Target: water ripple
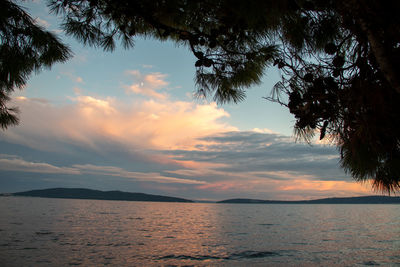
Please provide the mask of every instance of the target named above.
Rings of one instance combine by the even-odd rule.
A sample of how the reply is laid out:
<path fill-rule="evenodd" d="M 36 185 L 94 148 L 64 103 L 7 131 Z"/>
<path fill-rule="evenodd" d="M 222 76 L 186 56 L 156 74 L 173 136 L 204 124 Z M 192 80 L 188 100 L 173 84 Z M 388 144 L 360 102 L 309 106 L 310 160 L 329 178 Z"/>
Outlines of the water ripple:
<path fill-rule="evenodd" d="M 191 260 L 198 260 L 200 261 L 212 259 L 222 259 L 221 257 L 217 257 L 209 255 L 197 255 L 193 256 L 187 255 L 179 255 L 172 254 L 168 255 L 158 258 L 159 260 L 170 259 L 174 259 Z"/>
<path fill-rule="evenodd" d="M 172 254 L 168 255 L 158 258 L 159 260 L 170 259 L 194 260 L 202 261 L 212 259 L 217 260 L 229 260 L 248 259 L 261 258 L 275 256 L 279 256 L 280 254 L 276 252 L 268 251 L 255 251 L 247 250 L 245 251 L 240 252 L 236 253 L 233 253 L 228 256 L 223 256 L 201 255 L 197 255 L 193 256 L 189 255 L 178 255 Z"/>
<path fill-rule="evenodd" d="M 269 251 L 253 251 L 247 250 L 249 251 L 238 252 L 240 253 L 234 253 L 232 254 L 228 257 L 225 259 L 233 259 L 250 258 L 261 258 L 275 256 L 279 256 L 280 254 L 275 252 Z"/>
<path fill-rule="evenodd" d="M 35 233 L 37 234 L 35 235 L 46 235 L 53 234 L 53 232 L 47 231 L 40 231 Z"/>
<path fill-rule="evenodd" d="M 374 261 L 367 261 L 362 263 L 364 264 L 362 265 L 373 266 L 379 266 L 380 264 Z"/>

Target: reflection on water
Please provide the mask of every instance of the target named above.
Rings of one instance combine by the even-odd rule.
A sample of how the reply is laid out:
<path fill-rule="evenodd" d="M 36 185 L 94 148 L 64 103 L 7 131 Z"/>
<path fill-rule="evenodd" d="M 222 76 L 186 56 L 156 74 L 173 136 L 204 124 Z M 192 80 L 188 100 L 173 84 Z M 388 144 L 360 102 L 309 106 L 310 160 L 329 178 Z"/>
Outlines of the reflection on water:
<path fill-rule="evenodd" d="M 317 266 L 326 265 L 347 266 L 361 265 L 400 265 L 400 205 L 268 205 L 176 203 L 158 203 L 86 200 L 49 199 L 14 197 L 2 197 L 0 201 L 0 261 L 2 266 L 57 266 L 80 265 L 84 266 L 105 265 L 119 266 L 124 265 L 221 265 L 225 266 L 238 265 L 280 266 L 295 265 Z"/>

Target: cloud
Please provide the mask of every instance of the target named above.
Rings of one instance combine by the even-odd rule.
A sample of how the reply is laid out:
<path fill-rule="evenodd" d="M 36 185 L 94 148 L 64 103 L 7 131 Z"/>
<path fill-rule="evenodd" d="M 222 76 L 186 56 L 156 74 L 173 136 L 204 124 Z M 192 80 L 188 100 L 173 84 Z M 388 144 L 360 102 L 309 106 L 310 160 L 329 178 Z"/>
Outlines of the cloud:
<path fill-rule="evenodd" d="M 27 161 L 19 157 L 14 155 L 0 154 L 0 171 L 11 171 L 50 174 L 59 174 L 82 175 L 89 174 L 93 175 L 110 176 L 126 178 L 147 182 L 168 183 L 191 184 L 197 185 L 206 184 L 206 182 L 189 179 L 185 179 L 161 175 L 160 173 L 154 172 L 134 172 L 125 170 L 125 169 L 113 166 L 103 166 L 88 164 L 82 165 L 76 164 L 69 167 L 59 167 L 48 163 Z"/>
<path fill-rule="evenodd" d="M 51 32 L 57 35 L 59 35 L 63 33 L 64 31 L 60 29 L 52 29 Z"/>
<path fill-rule="evenodd" d="M 216 135 L 203 138 L 206 142 L 196 150 L 188 151 L 169 151 L 170 157 L 183 158 L 194 161 L 207 161 L 211 159 L 215 163 L 223 164 L 225 166 L 216 169 L 221 172 L 234 173 L 234 176 L 241 173 L 256 173 L 259 177 L 263 176 L 272 179 L 291 179 L 303 175 L 308 175 L 311 179 L 330 180 L 347 180 L 350 178 L 342 172 L 338 167 L 339 155 L 335 148 L 330 146 L 315 145 L 311 146 L 306 144 L 299 143 L 295 143 L 292 138 L 278 134 L 262 133 L 251 131 L 236 131 L 232 132 L 227 132 Z M 275 175 L 278 172 L 285 172 L 285 177 L 281 174 Z"/>
<path fill-rule="evenodd" d="M 38 17 L 35 19 L 35 21 L 36 23 L 45 28 L 49 28 L 51 24 L 47 21 Z"/>
<path fill-rule="evenodd" d="M 78 95 L 74 100 L 78 103 L 79 109 L 80 109 L 82 113 L 88 113 L 91 115 L 90 113 L 94 110 L 103 112 L 106 114 L 114 114 L 118 111 L 112 106 L 113 104 L 113 98 L 101 99 L 90 96 Z"/>
<path fill-rule="evenodd" d="M 206 191 L 211 191 L 219 195 L 225 195 L 236 198 L 238 197 L 277 200 L 296 200 L 313 199 L 327 197 L 338 197 L 367 195 L 371 195 L 370 184 L 362 184 L 351 181 L 319 181 L 299 179 L 284 181 L 252 180 L 241 179 L 243 180 L 223 181 L 219 181 L 197 186 L 198 189 Z"/>
<path fill-rule="evenodd" d="M 125 86 L 127 92 L 131 92 L 142 95 L 157 99 L 165 99 L 169 96 L 165 93 L 161 93 L 156 91 L 168 86 L 169 83 L 164 80 L 168 75 L 157 72 L 147 74 L 143 74 L 137 70 L 129 70 L 131 71 L 126 71 L 126 75 L 127 74 L 134 78 L 134 83 L 129 86 Z"/>
<path fill-rule="evenodd" d="M 265 194 L 277 199 L 307 199 L 319 197 L 367 194 L 371 194 L 371 185 L 367 183 L 363 185 L 354 181 L 338 167 L 339 156 L 335 147 L 323 145 L 311 145 L 300 143 L 295 143 L 292 138 L 267 131 L 237 131 L 220 133 L 202 138 L 207 142 L 193 150 L 187 150 L 165 151 L 173 159 L 184 159 L 188 161 L 214 163 L 212 165 L 172 170 L 166 171 L 179 177 L 190 178 L 195 177 L 208 183 L 198 186 L 198 190 L 212 191 L 218 194 L 227 194 L 242 195 L 246 198 L 250 195 Z"/>
<path fill-rule="evenodd" d="M 83 78 L 77 75 L 72 72 L 61 72 L 60 74 L 67 77 L 72 81 L 78 83 L 84 83 L 84 82 Z"/>
<path fill-rule="evenodd" d="M 24 160 L 17 156 L 0 154 L 0 170 L 7 171 L 31 172 L 38 173 L 66 174 L 80 174 L 79 170 L 74 168 L 64 167 L 58 167 L 47 163 L 39 162 L 29 162 Z"/>
<path fill-rule="evenodd" d="M 111 143 L 122 146 L 132 150 L 142 149 L 151 150 L 180 149 L 191 149 L 206 142 L 200 138 L 213 134 L 236 129 L 226 123 L 219 120 L 230 115 L 214 103 L 206 104 L 198 104 L 189 102 L 168 100 L 142 100 L 125 103 L 112 98 L 102 98 L 86 95 L 79 95 L 70 99 L 74 102 L 68 105 L 56 106 L 47 101 L 22 97 L 14 98 L 15 105 L 19 106 L 21 111 L 21 120 L 20 125 L 11 128 L 5 132 L 0 139 L 13 143 L 20 144 L 41 150 L 54 151 L 61 148 L 60 144 L 72 144 L 100 151 L 104 143 Z"/>
<path fill-rule="evenodd" d="M 87 174 L 101 175 L 110 176 L 116 176 L 126 178 L 130 178 L 143 181 L 150 182 L 169 183 L 192 184 L 205 184 L 207 182 L 194 180 L 171 177 L 164 176 L 159 173 L 155 172 L 150 172 L 146 173 L 142 172 L 136 172 L 128 171 L 118 167 L 110 166 L 100 166 L 88 164 L 84 165 L 73 165 L 73 167 L 79 169 L 82 173 Z"/>

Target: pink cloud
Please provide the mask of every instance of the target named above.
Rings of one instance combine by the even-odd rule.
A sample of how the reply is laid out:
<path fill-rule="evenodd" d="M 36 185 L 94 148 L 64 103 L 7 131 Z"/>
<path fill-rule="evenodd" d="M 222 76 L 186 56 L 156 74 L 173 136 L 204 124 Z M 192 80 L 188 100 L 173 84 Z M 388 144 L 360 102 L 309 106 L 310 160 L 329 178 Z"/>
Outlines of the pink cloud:
<path fill-rule="evenodd" d="M 11 128 L 4 133 L 4 137 L 9 141 L 26 145 L 43 150 L 52 150 L 57 148 L 52 142 L 60 141 L 87 146 L 96 149 L 96 142 L 102 140 L 115 142 L 132 149 L 192 149 L 202 141 L 197 140 L 208 135 L 237 129 L 219 120 L 230 115 L 214 103 L 206 104 L 199 104 L 188 102 L 167 100 L 159 101 L 151 100 L 134 102 L 127 104 L 119 102 L 112 98 L 96 98 L 92 96 L 79 96 L 72 98 L 73 104 L 59 107 L 47 102 L 21 97 L 15 99 L 16 105 L 20 107 L 21 113 L 21 121 L 19 126 Z"/>
<path fill-rule="evenodd" d="M 157 99 L 164 99 L 169 96 L 165 93 L 161 93 L 156 91 L 166 87 L 169 83 L 164 80 L 168 75 L 157 72 L 152 73 L 148 74 L 143 74 L 137 70 L 133 70 L 125 72 L 134 78 L 134 83 L 129 86 L 125 86 L 127 91 Z"/>

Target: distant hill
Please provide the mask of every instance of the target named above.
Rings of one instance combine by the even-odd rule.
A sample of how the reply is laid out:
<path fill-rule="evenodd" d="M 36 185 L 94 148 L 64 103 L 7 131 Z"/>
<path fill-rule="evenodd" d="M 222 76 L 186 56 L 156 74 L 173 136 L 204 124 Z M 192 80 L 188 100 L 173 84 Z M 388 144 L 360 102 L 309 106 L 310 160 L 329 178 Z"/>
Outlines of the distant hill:
<path fill-rule="evenodd" d="M 154 195 L 141 193 L 133 193 L 118 191 L 103 191 L 87 189 L 79 188 L 51 188 L 53 189 L 34 190 L 22 192 L 13 193 L 9 194 L 3 194 L 3 196 L 28 196 L 32 197 L 53 198 L 76 199 L 83 199 L 106 200 L 113 200 L 136 201 L 142 201 L 165 202 L 192 202 L 194 201 L 181 198 L 171 197 L 158 195 Z"/>
<path fill-rule="evenodd" d="M 378 196 L 363 196 L 359 197 L 355 197 L 333 198 L 327 198 L 311 200 L 291 201 L 268 200 L 246 199 L 230 199 L 217 202 L 218 203 L 231 203 L 254 204 L 400 204 L 400 197 Z"/>
<path fill-rule="evenodd" d="M 80 188 L 50 188 L 52 189 L 35 190 L 13 193 L 0 194 L 0 196 L 23 196 L 49 198 L 80 199 L 109 200 L 138 201 L 161 202 L 195 202 L 187 199 L 173 197 L 140 193 L 133 193 L 118 191 L 104 191 Z M 327 198 L 320 199 L 292 201 L 270 200 L 248 199 L 241 198 L 224 200 L 215 203 L 227 203 L 250 204 L 400 204 L 400 197 L 378 196 L 363 196 L 359 197 Z"/>

